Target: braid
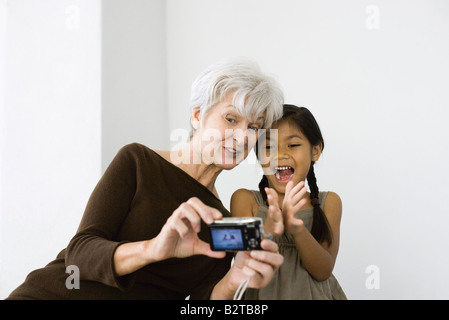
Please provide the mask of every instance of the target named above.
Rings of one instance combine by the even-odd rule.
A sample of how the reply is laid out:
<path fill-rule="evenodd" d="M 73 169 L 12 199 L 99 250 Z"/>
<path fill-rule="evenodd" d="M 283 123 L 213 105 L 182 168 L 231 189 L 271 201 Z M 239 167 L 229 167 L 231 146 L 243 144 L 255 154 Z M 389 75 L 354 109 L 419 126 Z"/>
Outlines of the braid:
<path fill-rule="evenodd" d="M 258 186 L 263 199 L 266 203 L 267 199 L 267 195 L 264 188 L 269 186 L 267 177 L 264 174 Z"/>
<path fill-rule="evenodd" d="M 319 197 L 319 189 L 317 185 L 316 178 L 314 171 L 314 162 L 312 162 L 307 176 L 307 179 L 310 190 L 310 196 L 313 207 L 313 221 L 311 231 L 312 234 L 318 242 L 326 241 L 330 246 L 332 242 L 332 233 L 330 228 L 329 223 L 323 211 L 320 206 Z"/>
<path fill-rule="evenodd" d="M 310 196 L 312 204 L 315 208 L 315 206 L 319 206 L 319 202 L 317 203 L 316 204 L 316 199 L 319 199 L 319 190 L 317 184 L 315 175 L 314 170 L 314 162 L 312 162 L 308 173 L 307 178 L 310 190 Z"/>

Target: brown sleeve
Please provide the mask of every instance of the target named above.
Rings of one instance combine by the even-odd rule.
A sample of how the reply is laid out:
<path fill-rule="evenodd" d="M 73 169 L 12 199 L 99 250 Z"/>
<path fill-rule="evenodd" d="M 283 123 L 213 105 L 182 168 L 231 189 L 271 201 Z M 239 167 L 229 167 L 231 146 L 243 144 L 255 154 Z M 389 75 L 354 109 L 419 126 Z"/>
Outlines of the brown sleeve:
<path fill-rule="evenodd" d="M 129 211 L 136 189 L 137 148 L 133 145 L 127 145 L 121 149 L 111 163 L 98 183 L 90 197 L 76 235 L 71 240 L 66 251 L 66 265 L 76 265 L 80 271 L 80 279 L 97 281 L 107 285 L 123 289 L 132 285 L 133 279 L 132 275 L 118 278 L 114 269 L 113 258 L 116 248 L 123 243 L 114 240 L 121 226 Z"/>

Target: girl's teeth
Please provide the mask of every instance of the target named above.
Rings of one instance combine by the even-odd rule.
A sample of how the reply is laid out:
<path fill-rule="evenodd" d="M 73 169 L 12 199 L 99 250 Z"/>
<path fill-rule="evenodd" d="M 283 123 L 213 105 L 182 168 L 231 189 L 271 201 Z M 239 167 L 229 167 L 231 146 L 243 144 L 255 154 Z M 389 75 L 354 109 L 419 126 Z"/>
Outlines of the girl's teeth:
<path fill-rule="evenodd" d="M 274 172 L 275 177 L 279 180 L 285 180 L 289 179 L 293 177 L 293 171 L 294 171 L 292 167 L 288 166 L 282 166 L 280 167 L 275 167 L 275 174 Z M 292 172 L 287 178 L 286 173 L 283 173 L 282 178 L 281 176 L 281 172 L 285 170 L 289 170 Z"/>

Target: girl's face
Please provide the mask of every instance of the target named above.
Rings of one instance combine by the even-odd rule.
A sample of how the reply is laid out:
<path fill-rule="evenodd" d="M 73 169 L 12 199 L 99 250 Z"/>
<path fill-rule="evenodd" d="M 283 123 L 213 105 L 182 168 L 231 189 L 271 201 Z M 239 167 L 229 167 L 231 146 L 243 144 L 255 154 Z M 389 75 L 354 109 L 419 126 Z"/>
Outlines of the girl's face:
<path fill-rule="evenodd" d="M 196 150 L 200 151 L 202 162 L 209 164 L 213 164 L 227 170 L 233 168 L 247 157 L 248 153 L 252 149 L 256 142 L 258 137 L 258 130 L 261 129 L 264 123 L 264 116 L 251 120 L 241 115 L 232 104 L 233 94 L 228 94 L 224 100 L 213 107 L 204 115 L 201 115 L 198 110 L 192 114 L 192 124 L 196 130 L 195 135 L 200 147 Z M 201 122 L 201 117 L 205 118 Z"/>
<path fill-rule="evenodd" d="M 306 179 L 312 161 L 317 161 L 321 153 L 322 148 L 321 144 L 317 146 L 312 146 L 309 141 L 301 131 L 287 120 L 281 120 L 272 127 L 272 130 L 267 130 L 266 145 L 266 154 L 263 156 L 264 150 L 261 150 L 262 155 L 260 157 L 261 163 L 269 182 L 269 187 L 274 188 L 279 194 L 284 194 L 287 183 L 292 180 L 296 186 L 296 184 Z M 269 132 L 277 128 L 277 140 L 275 134 Z"/>

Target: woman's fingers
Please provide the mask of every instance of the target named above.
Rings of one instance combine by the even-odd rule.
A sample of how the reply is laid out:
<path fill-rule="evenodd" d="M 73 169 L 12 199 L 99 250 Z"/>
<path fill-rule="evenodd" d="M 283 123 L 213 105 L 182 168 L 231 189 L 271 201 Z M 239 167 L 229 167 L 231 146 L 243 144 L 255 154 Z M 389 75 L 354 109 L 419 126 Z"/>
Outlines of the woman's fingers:
<path fill-rule="evenodd" d="M 191 197 L 186 203 L 191 206 L 206 224 L 211 224 L 215 220 L 221 219 L 222 217 L 222 213 L 218 210 L 215 208 L 206 205 L 199 199 L 195 197 Z"/>
<path fill-rule="evenodd" d="M 217 258 L 224 258 L 225 252 L 212 251 L 209 244 L 199 239 L 197 233 L 200 232 L 202 221 L 208 224 L 212 223 L 214 220 L 222 218 L 222 214 L 219 210 L 205 205 L 202 201 L 197 198 L 193 197 L 179 206 L 169 218 L 158 236 L 158 240 L 161 244 L 162 252 L 168 257 L 186 257 L 197 254 L 202 254 Z"/>
<path fill-rule="evenodd" d="M 267 252 L 278 253 L 279 248 L 277 244 L 273 241 L 269 239 L 263 239 L 261 242 L 261 248 L 265 251 Z M 255 252 L 257 251 L 252 251 Z M 260 251 L 259 249 L 258 251 Z"/>
<path fill-rule="evenodd" d="M 172 224 L 173 228 L 175 229 L 178 234 L 180 238 L 184 238 L 188 233 L 189 232 L 189 228 L 185 222 L 181 219 L 173 219 Z"/>
<path fill-rule="evenodd" d="M 276 243 L 268 239 L 263 239 L 261 245 L 264 250 L 258 250 L 250 251 L 246 258 L 242 260 L 241 270 L 246 277 L 252 277 L 249 286 L 255 288 L 261 288 L 267 285 L 272 278 L 275 272 L 282 264 L 284 260 L 283 256 L 278 251 L 278 247 Z"/>
<path fill-rule="evenodd" d="M 186 203 L 183 203 L 180 207 L 181 211 L 180 220 L 187 223 L 191 223 L 190 224 L 193 230 L 197 233 L 200 231 L 201 225 L 201 219 L 200 217 L 194 208 L 190 205 Z"/>
<path fill-rule="evenodd" d="M 275 268 L 271 265 L 269 264 L 256 259 L 257 258 L 253 258 L 248 260 L 247 269 L 252 270 L 253 276 L 259 276 L 261 281 L 263 281 L 266 279 L 271 279 L 274 273 L 277 268 Z"/>
<path fill-rule="evenodd" d="M 224 251 L 215 251 L 211 250 L 210 245 L 207 243 L 201 240 L 198 240 L 198 242 L 196 246 L 195 245 L 195 250 L 194 254 L 199 254 L 206 255 L 212 258 L 223 258 L 226 256 L 226 252 Z"/>
<path fill-rule="evenodd" d="M 209 206 L 205 205 L 202 201 L 195 197 L 192 197 L 188 201 L 183 203 L 176 209 L 172 218 L 174 220 L 173 225 L 178 232 L 181 237 L 183 237 L 187 234 L 189 229 L 189 224 L 196 233 L 200 232 L 201 228 L 201 220 L 210 225 L 215 219 L 221 219 L 222 213 L 218 210 Z"/>
<path fill-rule="evenodd" d="M 271 270 L 275 270 L 281 266 L 283 262 L 283 256 L 276 252 L 276 253 L 258 250 L 259 251 L 252 251 L 250 255 L 252 259 L 250 260 L 256 260 L 256 261 L 264 263 L 265 266 L 270 266 Z M 263 270 L 261 269 L 256 269 L 259 270 Z"/>

